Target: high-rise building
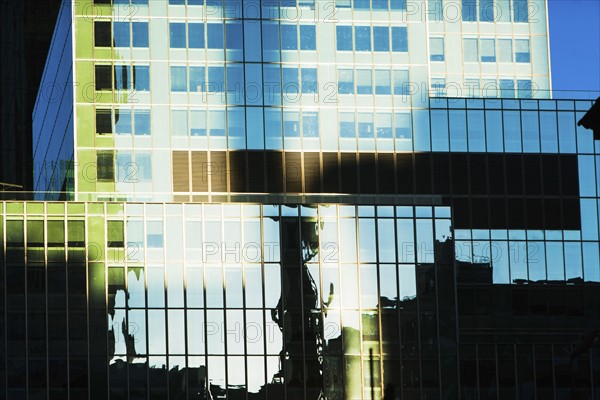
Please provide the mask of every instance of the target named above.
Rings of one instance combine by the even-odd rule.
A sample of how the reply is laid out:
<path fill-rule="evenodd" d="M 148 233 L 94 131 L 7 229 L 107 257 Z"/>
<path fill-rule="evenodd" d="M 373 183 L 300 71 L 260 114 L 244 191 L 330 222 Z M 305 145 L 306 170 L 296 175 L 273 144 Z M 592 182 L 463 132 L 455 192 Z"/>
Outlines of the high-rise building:
<path fill-rule="evenodd" d="M 41 86 L 57 94 L 49 100 L 41 89 L 33 117 L 36 202 L 1 202 L 0 233 L 4 314 L 0 314 L 0 391 L 7 399 L 355 399 L 596 398 L 600 392 L 600 354 L 597 348 L 600 269 L 598 148 L 591 133 L 575 124 L 592 102 L 551 99 L 546 2 L 539 0 L 101 0 L 82 0 L 62 6 Z"/>

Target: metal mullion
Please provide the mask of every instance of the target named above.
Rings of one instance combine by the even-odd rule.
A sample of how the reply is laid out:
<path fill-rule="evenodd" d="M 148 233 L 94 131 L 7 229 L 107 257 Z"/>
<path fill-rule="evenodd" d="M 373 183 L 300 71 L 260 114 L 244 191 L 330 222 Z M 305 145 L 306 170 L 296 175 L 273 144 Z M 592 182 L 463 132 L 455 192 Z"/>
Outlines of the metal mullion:
<path fill-rule="evenodd" d="M 184 358 L 185 368 L 189 369 L 188 365 L 189 353 L 188 318 L 187 289 L 187 241 L 185 221 L 187 221 L 186 216 L 186 209 L 185 205 L 182 205 L 182 230 L 183 244 L 182 248 L 183 256 L 183 283 L 184 281 L 183 296 L 184 334 L 184 344 L 185 354 Z M 184 383 L 184 390 L 187 398 L 189 398 L 189 376 L 187 376 Z"/>
<path fill-rule="evenodd" d="M 262 302 L 261 315 L 263 334 L 263 338 L 266 338 L 263 341 L 263 363 L 265 382 L 266 385 L 268 370 L 268 363 L 267 340 L 266 331 L 267 333 L 266 324 L 266 318 L 265 314 L 266 308 L 265 277 L 266 277 L 265 270 L 265 262 L 264 239 L 263 209 L 260 205 L 259 220 L 260 239 L 261 255 L 261 294 Z M 268 400 L 269 398 L 269 394 L 267 389 L 266 398 Z"/>
<path fill-rule="evenodd" d="M 168 274 L 167 269 L 168 267 L 166 257 L 165 241 L 166 233 L 166 220 L 164 203 L 159 203 L 162 211 L 162 225 L 163 242 L 162 246 L 163 256 L 164 276 L 163 293 L 165 306 L 164 307 L 163 313 L 165 320 L 165 331 L 164 329 L 165 337 L 165 359 L 167 368 L 166 372 L 167 378 L 166 399 L 170 399 L 170 377 L 168 372 L 170 368 L 169 336 L 168 321 L 169 314 L 168 293 Z M 146 207 L 144 204 L 144 218 L 146 221 Z"/>
<path fill-rule="evenodd" d="M 279 233 L 280 249 L 279 256 L 280 276 L 281 296 L 280 294 L 281 304 L 281 319 L 283 323 L 283 311 L 286 309 L 285 304 L 286 301 L 284 293 L 284 286 L 283 281 L 284 277 L 283 270 L 284 268 L 282 254 L 283 249 L 281 248 L 281 244 L 283 236 L 283 219 L 281 205 L 278 205 L 277 208 L 278 212 L 279 226 Z M 286 368 L 285 363 L 281 363 L 280 368 L 283 373 L 284 378 L 283 381 L 283 388 L 284 400 L 288 400 L 288 383 L 285 379 L 285 372 Z M 282 351 L 284 355 L 286 352 L 286 344 L 285 340 L 286 328 L 284 323 L 282 326 Z M 286 181 L 284 178 L 284 185 L 286 185 Z M 285 161 L 284 163 L 284 170 L 285 168 Z M 279 357 L 280 361 L 281 362 L 281 357 Z M 285 151 L 283 153 L 285 156 Z"/>
<path fill-rule="evenodd" d="M 227 296 L 227 276 L 225 267 L 226 263 L 223 253 L 225 229 L 224 213 L 223 212 L 224 204 L 219 205 L 220 211 L 220 218 L 219 223 L 221 228 L 220 237 L 220 241 L 217 246 L 220 246 L 220 252 L 221 256 L 220 265 L 223 285 L 222 286 L 223 306 L 221 310 L 221 314 L 223 317 L 223 323 L 220 329 L 223 329 L 222 336 L 224 348 L 224 356 L 223 354 L 225 369 L 225 391 L 228 396 L 229 391 L 228 382 L 229 380 L 228 365 L 229 367 L 228 356 L 227 319 L 228 311 Z"/>
<path fill-rule="evenodd" d="M 207 290 L 206 273 L 207 263 L 204 254 L 204 242 L 202 242 L 201 247 L 203 282 L 203 312 L 204 316 L 203 321 L 202 332 L 204 340 L 204 361 L 206 373 L 204 383 L 204 395 L 210 393 L 209 374 L 209 361 L 207 327 L 207 317 L 208 315 L 207 310 L 208 306 L 206 288 Z M 203 241 L 206 240 L 205 217 L 204 209 L 206 205 L 202 203 L 198 205 L 201 209 L 201 236 Z"/>

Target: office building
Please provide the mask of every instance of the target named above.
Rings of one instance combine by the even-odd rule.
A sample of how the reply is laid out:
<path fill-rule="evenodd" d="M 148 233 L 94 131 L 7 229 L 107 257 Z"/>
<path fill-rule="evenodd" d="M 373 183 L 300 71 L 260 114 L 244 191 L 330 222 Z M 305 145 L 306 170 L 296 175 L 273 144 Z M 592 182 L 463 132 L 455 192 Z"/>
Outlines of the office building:
<path fill-rule="evenodd" d="M 546 8 L 544 1 L 264 0 L 260 1 L 158 0 L 86 0 L 61 9 L 43 79 L 65 89 L 56 103 L 39 98 L 33 117 L 36 202 L 3 201 L 0 223 L 4 290 L 2 388 L 8 399 L 365 399 L 593 398 L 598 397 L 600 356 L 594 342 L 597 337 L 600 271 L 598 212 L 598 149 L 590 132 L 575 125 L 592 101 L 551 99 Z"/>

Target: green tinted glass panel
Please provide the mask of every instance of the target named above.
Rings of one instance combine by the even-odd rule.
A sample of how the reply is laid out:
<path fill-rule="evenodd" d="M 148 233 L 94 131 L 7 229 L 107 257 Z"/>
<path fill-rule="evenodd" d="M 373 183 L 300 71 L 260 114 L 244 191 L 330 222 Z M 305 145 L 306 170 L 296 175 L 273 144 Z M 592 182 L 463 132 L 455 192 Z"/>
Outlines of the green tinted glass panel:
<path fill-rule="evenodd" d="M 27 239 L 28 245 L 43 245 L 44 241 L 44 225 L 43 221 L 27 221 Z"/>
<path fill-rule="evenodd" d="M 30 202 L 26 204 L 27 208 L 27 213 L 30 214 L 43 214 L 44 212 L 44 204 L 42 203 L 32 203 Z"/>
<path fill-rule="evenodd" d="M 48 237 L 48 245 L 63 245 L 65 236 L 64 227 L 64 221 L 47 221 Z"/>
<path fill-rule="evenodd" d="M 108 221 L 108 247 L 124 247 L 124 225 L 123 221 Z"/>
<path fill-rule="evenodd" d="M 83 247 L 85 242 L 85 226 L 84 221 L 74 220 L 68 220 L 68 238 L 69 246 Z"/>
<path fill-rule="evenodd" d="M 24 204 L 22 203 L 14 203 L 8 202 L 10 203 L 6 203 L 6 208 L 7 214 L 23 214 L 24 210 Z"/>

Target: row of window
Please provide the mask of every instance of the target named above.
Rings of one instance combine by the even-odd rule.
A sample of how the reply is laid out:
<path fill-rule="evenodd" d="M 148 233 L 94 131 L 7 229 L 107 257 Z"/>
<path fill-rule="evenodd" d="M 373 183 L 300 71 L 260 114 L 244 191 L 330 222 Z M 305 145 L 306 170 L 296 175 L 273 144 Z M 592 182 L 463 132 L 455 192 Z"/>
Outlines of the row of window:
<path fill-rule="evenodd" d="M 94 45 L 97 47 L 124 47 L 145 48 L 149 48 L 149 27 L 148 22 L 120 22 L 100 21 L 94 21 Z"/>
<path fill-rule="evenodd" d="M 530 63 L 530 43 L 529 39 L 514 39 L 514 54 L 513 51 L 513 39 L 475 38 L 464 38 L 464 62 L 505 62 Z"/>
<path fill-rule="evenodd" d="M 445 78 L 431 78 L 431 96 L 446 97 L 444 96 L 469 97 L 488 97 L 515 98 L 515 89 L 517 98 L 533 98 L 535 88 L 531 80 L 527 79 L 498 79 L 500 80 L 492 79 L 466 78 L 463 86 L 460 85 L 447 83 Z"/>
<path fill-rule="evenodd" d="M 135 110 L 120 108 L 114 109 L 96 109 L 96 133 L 100 135 L 111 134 L 127 135 L 146 136 L 151 135 L 151 125 L 150 110 L 146 109 L 133 109 Z"/>
<path fill-rule="evenodd" d="M 372 11 L 381 10 L 406 10 L 407 8 L 406 3 L 408 2 L 405 0 L 336 0 L 336 7 L 341 8 L 350 8 L 352 7 L 356 10 L 374 10 Z"/>
<path fill-rule="evenodd" d="M 134 154 L 129 150 L 119 150 L 115 156 L 115 150 L 98 150 L 96 154 L 96 177 L 99 182 L 114 182 L 129 183 L 150 182 L 152 179 L 152 154 L 149 152 L 137 152 Z"/>
<path fill-rule="evenodd" d="M 410 113 L 389 113 L 379 112 L 375 113 L 353 112 L 340 112 L 339 117 L 339 133 L 341 138 L 368 138 L 389 139 L 393 138 L 400 139 L 410 139 L 412 136 L 411 117 Z"/>
<path fill-rule="evenodd" d="M 99 91 L 104 90 L 125 90 L 146 91 L 150 91 L 150 73 L 148 65 L 95 65 L 95 89 Z"/>
<path fill-rule="evenodd" d="M 528 22 L 530 10 L 528 4 L 528 0 L 462 0 L 462 20 L 468 22 L 473 22 L 477 21 L 484 22 L 493 22 L 497 21 L 502 22 Z"/>
<path fill-rule="evenodd" d="M 381 95 L 405 95 L 410 93 L 409 70 L 369 69 L 346 69 L 340 68 L 338 71 L 338 94 L 365 94 L 370 95 L 374 94 Z"/>
<path fill-rule="evenodd" d="M 408 36 L 407 27 L 394 27 L 378 26 L 350 26 L 338 25 L 336 28 L 336 42 L 338 51 L 355 51 L 360 52 L 364 51 L 387 52 L 391 51 L 396 52 L 408 52 Z"/>

